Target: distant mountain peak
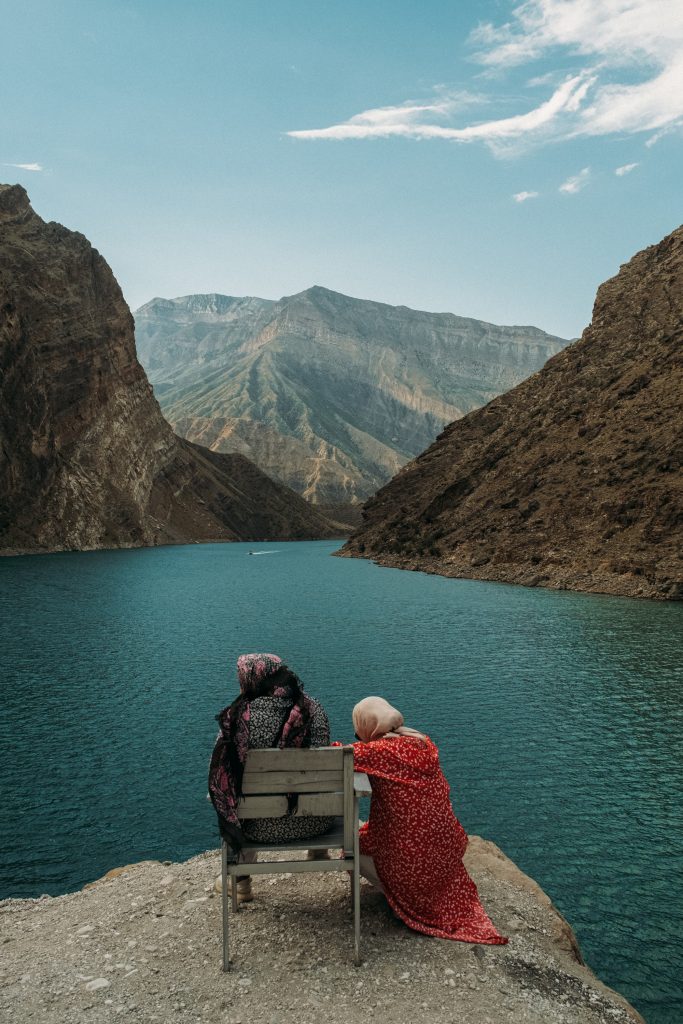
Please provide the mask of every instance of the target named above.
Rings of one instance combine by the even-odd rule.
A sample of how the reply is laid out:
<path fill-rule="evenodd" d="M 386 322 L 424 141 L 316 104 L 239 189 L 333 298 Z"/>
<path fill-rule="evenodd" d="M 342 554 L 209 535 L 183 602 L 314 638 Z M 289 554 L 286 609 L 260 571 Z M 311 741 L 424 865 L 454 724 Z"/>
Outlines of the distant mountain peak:
<path fill-rule="evenodd" d="M 154 307 L 169 308 L 185 308 L 199 311 L 205 309 L 217 312 L 227 311 L 236 304 L 244 305 L 249 303 L 272 304 L 274 300 L 268 300 L 253 296 L 234 296 L 216 292 L 212 293 L 194 293 L 171 298 L 155 297 L 140 307 L 136 312 L 140 312 Z"/>
<path fill-rule="evenodd" d="M 410 459 L 430 443 L 447 422 L 483 404 L 532 373 L 566 343 L 535 328 L 508 328 L 446 314 L 428 313 L 345 295 L 318 285 L 276 301 L 208 296 L 185 296 L 166 305 L 147 305 L 136 312 L 137 347 L 163 408 L 178 433 L 220 451 L 239 451 L 300 493 L 325 505 L 362 501 Z"/>
<path fill-rule="evenodd" d="M 340 307 L 355 306 L 369 308 L 383 308 L 387 310 L 400 310 L 420 314 L 424 312 L 404 305 L 400 306 L 374 299 L 355 297 L 321 285 L 314 285 L 302 291 L 289 296 L 285 296 L 279 301 L 286 302 L 304 299 L 309 299 L 314 302 L 325 301 L 333 306 Z"/>

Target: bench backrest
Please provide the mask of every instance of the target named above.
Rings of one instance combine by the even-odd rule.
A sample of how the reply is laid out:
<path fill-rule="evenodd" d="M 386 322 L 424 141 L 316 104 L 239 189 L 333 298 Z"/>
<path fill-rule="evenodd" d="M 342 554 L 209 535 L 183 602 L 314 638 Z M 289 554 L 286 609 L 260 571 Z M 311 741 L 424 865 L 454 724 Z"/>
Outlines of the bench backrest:
<path fill-rule="evenodd" d="M 282 817 L 288 814 L 288 794 L 298 794 L 297 808 L 293 813 L 296 817 L 317 816 L 344 816 L 344 846 L 346 850 L 353 850 L 354 810 L 353 771 L 353 750 L 336 747 L 315 748 L 255 749 L 248 752 L 242 783 L 243 798 L 236 810 L 240 819 Z"/>

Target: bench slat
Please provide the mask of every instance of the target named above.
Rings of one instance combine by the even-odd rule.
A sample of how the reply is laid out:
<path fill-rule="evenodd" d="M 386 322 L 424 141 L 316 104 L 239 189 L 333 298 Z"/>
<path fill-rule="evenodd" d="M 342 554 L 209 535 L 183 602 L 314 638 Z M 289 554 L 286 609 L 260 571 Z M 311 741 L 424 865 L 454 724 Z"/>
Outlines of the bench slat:
<path fill-rule="evenodd" d="M 293 782 L 285 780 L 272 782 L 264 782 L 262 776 L 251 780 L 243 781 L 242 786 L 242 791 L 246 796 L 282 793 L 341 793 L 340 784 L 336 779 L 329 782 Z"/>
<path fill-rule="evenodd" d="M 339 791 L 327 794 L 301 794 L 298 800 L 298 804 L 295 817 L 326 816 L 338 816 L 343 814 L 344 806 L 343 794 Z"/>
<path fill-rule="evenodd" d="M 316 860 L 311 861 L 305 860 L 265 862 L 260 862 L 253 864 L 230 864 L 227 871 L 232 875 L 247 874 L 252 875 L 257 874 L 310 873 L 334 872 L 345 871 L 352 872 L 355 863 L 351 858 L 322 861 Z"/>
<path fill-rule="evenodd" d="M 288 803 L 285 795 L 252 795 L 244 798 L 239 804 L 237 810 L 239 819 L 244 820 L 272 817 L 276 818 L 283 817 L 288 814 Z M 328 816 L 343 815 L 343 793 L 327 793 L 301 794 L 298 800 L 297 807 L 292 817 Z"/>
<path fill-rule="evenodd" d="M 251 771 L 247 768 L 243 776 L 242 789 L 245 794 L 250 793 L 312 792 L 329 792 L 342 789 L 343 785 L 342 773 L 338 771 L 295 771 L 267 772 Z"/>
<path fill-rule="evenodd" d="M 268 772 L 273 771 L 311 770 L 337 770 L 341 774 L 342 770 L 343 752 L 341 748 L 308 748 L 262 749 L 255 748 L 249 751 L 245 768 Z"/>
<path fill-rule="evenodd" d="M 239 819 L 248 820 L 256 818 L 282 817 L 287 814 L 288 804 L 286 795 L 247 796 L 237 805 L 237 812 Z"/>

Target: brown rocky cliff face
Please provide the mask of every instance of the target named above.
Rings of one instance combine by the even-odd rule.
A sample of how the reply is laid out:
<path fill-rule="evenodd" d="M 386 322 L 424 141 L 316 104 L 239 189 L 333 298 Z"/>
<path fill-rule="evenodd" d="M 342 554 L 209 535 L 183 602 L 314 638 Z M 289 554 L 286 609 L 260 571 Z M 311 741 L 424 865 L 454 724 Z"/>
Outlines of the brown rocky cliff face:
<path fill-rule="evenodd" d="M 217 457 L 176 437 L 162 416 L 136 355 L 132 317 L 107 263 L 82 235 L 36 216 L 21 186 L 0 186 L 0 551 L 83 549 L 206 540 L 327 536 L 334 532 L 330 522 L 285 488 L 274 483 L 239 456 Z"/>
<path fill-rule="evenodd" d="M 384 564 L 421 569 L 446 575 L 664 599 L 683 598 L 683 441 L 680 421 L 683 390 L 683 227 L 637 255 L 598 290 L 592 322 L 581 340 L 551 359 L 542 370 L 510 392 L 449 426 L 430 448 L 406 467 L 365 506 L 363 524 L 342 553 L 375 558 Z"/>

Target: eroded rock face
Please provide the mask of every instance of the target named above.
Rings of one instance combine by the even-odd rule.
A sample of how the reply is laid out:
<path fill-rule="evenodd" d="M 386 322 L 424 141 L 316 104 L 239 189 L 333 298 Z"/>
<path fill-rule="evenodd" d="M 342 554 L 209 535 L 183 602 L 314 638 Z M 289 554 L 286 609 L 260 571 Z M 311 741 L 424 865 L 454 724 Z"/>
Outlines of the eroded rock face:
<path fill-rule="evenodd" d="M 334 532 L 330 522 L 285 488 L 271 481 L 242 456 L 217 455 L 176 437 L 164 419 L 136 355 L 132 317 L 107 263 L 82 235 L 54 223 L 45 223 L 32 209 L 24 188 L 0 185 L 0 552 L 10 552 L 131 546 L 187 541 L 328 536 Z"/>
<path fill-rule="evenodd" d="M 384 564 L 456 576 L 660 599 L 683 598 L 683 433 L 680 426 L 683 391 L 683 227 L 658 244 L 639 253 L 598 290 L 592 322 L 580 340 L 553 358 L 539 373 L 485 407 L 450 425 L 433 445 L 395 477 L 364 508 L 364 525 L 352 537 L 343 553 L 373 558 Z"/>
<path fill-rule="evenodd" d="M 363 501 L 433 440 L 446 423 L 479 406 L 536 371 L 567 343 L 532 327 L 501 327 L 449 314 L 435 314 L 351 298 L 318 286 L 277 301 L 216 295 L 193 295 L 171 300 L 154 299 L 135 313 L 138 349 L 166 416 L 180 435 L 219 451 L 237 451 L 310 500 L 328 506 Z"/>

